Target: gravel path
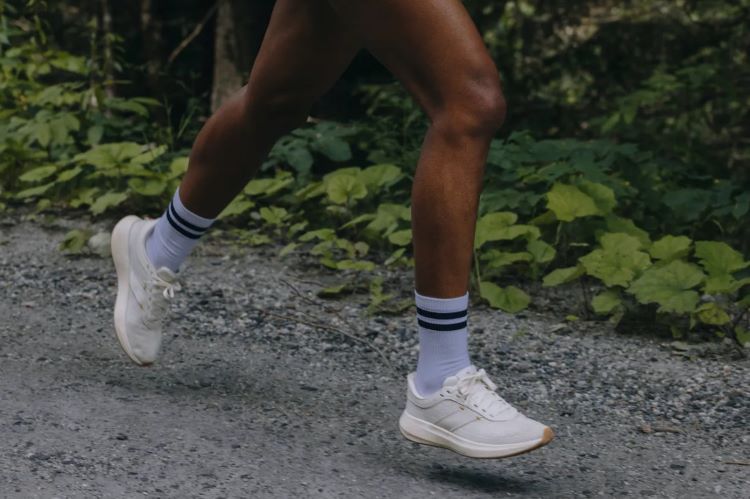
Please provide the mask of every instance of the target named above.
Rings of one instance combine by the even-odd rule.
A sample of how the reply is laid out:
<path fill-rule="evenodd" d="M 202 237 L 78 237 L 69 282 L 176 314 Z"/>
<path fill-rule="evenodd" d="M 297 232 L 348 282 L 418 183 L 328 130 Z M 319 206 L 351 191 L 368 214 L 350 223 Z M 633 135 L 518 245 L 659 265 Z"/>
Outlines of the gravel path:
<path fill-rule="evenodd" d="M 226 243 L 206 241 L 190 263 L 183 292 L 176 296 L 160 362 L 149 369 L 131 365 L 115 340 L 111 317 L 115 288 L 113 265 L 107 258 L 62 256 L 55 248 L 67 229 L 82 222 L 56 220 L 53 225 L 5 218 L 0 239 L 0 498 L 253 497 L 369 497 L 398 498 L 451 497 L 611 497 L 750 498 L 750 363 L 724 351 L 693 359 L 678 355 L 662 340 L 613 333 L 605 323 L 560 326 L 555 318 L 530 312 L 514 318 L 479 305 L 470 309 L 471 344 L 475 362 L 488 369 L 509 402 L 556 429 L 557 437 L 549 446 L 530 454 L 502 461 L 474 461 L 443 450 L 410 444 L 399 435 L 396 424 L 404 401 L 404 377 L 416 360 L 413 310 L 400 317 L 367 317 L 364 294 L 325 302 L 314 295 L 319 286 L 337 282 L 337 277 L 310 264 L 305 256 L 274 257 L 276 248 L 233 248 Z M 406 298 L 411 294 L 411 272 L 402 270 L 388 277 Z M 343 335 L 315 325 L 341 329 Z"/>

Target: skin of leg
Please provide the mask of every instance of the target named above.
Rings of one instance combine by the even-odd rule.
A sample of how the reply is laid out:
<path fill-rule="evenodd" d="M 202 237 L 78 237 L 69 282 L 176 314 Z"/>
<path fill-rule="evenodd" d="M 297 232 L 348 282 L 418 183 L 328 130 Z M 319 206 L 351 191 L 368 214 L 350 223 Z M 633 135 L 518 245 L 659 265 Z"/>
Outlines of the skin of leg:
<path fill-rule="evenodd" d="M 425 111 L 431 123 L 423 144 L 412 188 L 412 224 L 416 290 L 423 295 L 446 298 L 461 296 L 468 290 L 478 203 L 489 144 L 504 119 L 506 109 L 498 72 L 471 18 L 458 0 L 434 0 L 424 1 L 402 0 L 329 0 L 344 21 L 362 37 L 365 45 L 401 82 Z"/>
<path fill-rule="evenodd" d="M 192 211 L 207 218 L 215 218 L 236 196 L 256 173 L 273 145 L 281 136 L 304 123 L 310 108 L 335 82 L 351 61 L 361 47 L 359 40 L 349 28 L 342 24 L 332 7 L 324 0 L 277 0 L 264 39 L 250 75 L 249 82 L 217 110 L 203 126 L 192 148 L 188 169 L 179 188 L 182 202 Z"/>

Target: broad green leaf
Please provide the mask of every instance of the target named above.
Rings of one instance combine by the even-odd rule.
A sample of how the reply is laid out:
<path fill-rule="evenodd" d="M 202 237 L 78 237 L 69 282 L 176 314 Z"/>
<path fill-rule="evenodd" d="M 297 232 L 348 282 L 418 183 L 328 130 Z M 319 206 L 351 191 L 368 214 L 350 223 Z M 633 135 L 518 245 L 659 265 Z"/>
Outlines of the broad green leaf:
<path fill-rule="evenodd" d="M 552 188 L 547 194 L 547 208 L 551 210 L 560 221 L 571 221 L 577 218 L 603 214 L 599 209 L 592 198 L 580 190 L 576 186 L 558 183 L 555 183 Z"/>
<path fill-rule="evenodd" d="M 123 142 L 121 143 L 116 143 L 100 144 L 83 153 L 78 154 L 74 158 L 75 161 L 89 164 L 98 168 L 107 169 L 114 168 L 128 162 L 131 159 L 142 153 L 143 146 L 139 144 L 131 142 Z"/>
<path fill-rule="evenodd" d="M 68 181 L 74 178 L 84 171 L 81 166 L 76 166 L 70 169 L 65 170 L 58 174 L 55 181 L 57 183 L 63 183 Z"/>
<path fill-rule="evenodd" d="M 254 179 L 249 182 L 244 189 L 245 194 L 252 196 L 263 195 L 269 196 L 274 194 L 293 183 L 294 179 L 290 176 L 283 177 Z"/>
<path fill-rule="evenodd" d="M 658 303 L 660 312 L 687 313 L 694 311 L 699 299 L 699 294 L 693 289 L 705 279 L 704 273 L 695 265 L 679 260 L 675 260 L 661 267 L 652 267 L 644 271 L 642 275 L 631 284 L 627 291 L 632 294 L 642 303 Z"/>
<path fill-rule="evenodd" d="M 534 261 L 538 263 L 547 263 L 553 260 L 556 255 L 556 251 L 554 247 L 540 239 L 533 239 L 527 243 L 527 250 L 532 256 Z"/>
<path fill-rule="evenodd" d="M 740 344 L 744 347 L 748 346 L 750 343 L 750 329 L 747 329 L 741 326 L 736 326 L 734 329 L 735 336 Z"/>
<path fill-rule="evenodd" d="M 95 215 L 99 215 L 108 209 L 117 206 L 127 199 L 128 195 L 123 192 L 111 192 L 103 195 L 96 199 L 90 207 L 90 211 Z"/>
<path fill-rule="evenodd" d="M 639 250 L 641 243 L 635 237 L 622 233 L 606 233 L 600 239 L 601 247 L 578 259 L 588 274 L 600 279 L 608 286 L 627 286 L 634 277 L 641 271 L 647 268 L 651 264 L 649 255 Z"/>
<path fill-rule="evenodd" d="M 643 248 L 647 248 L 651 243 L 649 234 L 645 231 L 636 226 L 632 220 L 611 215 L 606 218 L 606 225 L 609 232 L 618 232 L 625 233 L 637 238 L 641 243 Z"/>
<path fill-rule="evenodd" d="M 374 213 L 370 213 L 366 214 L 362 214 L 347 222 L 340 227 L 341 229 L 348 228 L 367 221 L 371 221 L 376 218 Z"/>
<path fill-rule="evenodd" d="M 709 275 L 707 278 L 703 288 L 703 291 L 708 294 L 730 294 L 736 292 L 745 285 L 750 284 L 750 278 L 740 279 L 736 279 L 730 274 L 721 274 L 717 275 Z"/>
<path fill-rule="evenodd" d="M 75 229 L 66 233 L 63 239 L 58 246 L 58 250 L 66 253 L 73 254 L 80 253 L 86 245 L 87 241 L 92 236 L 92 232 L 88 230 L 83 230 Z"/>
<path fill-rule="evenodd" d="M 611 212 L 617 204 L 614 193 L 610 188 L 602 184 L 584 180 L 577 186 L 581 191 L 592 199 L 601 214 L 607 214 Z"/>
<path fill-rule="evenodd" d="M 304 242 L 310 241 L 314 239 L 325 241 L 333 240 L 336 236 L 334 230 L 329 228 L 325 228 L 306 232 L 299 237 L 299 241 Z"/>
<path fill-rule="evenodd" d="M 351 290 L 349 283 L 345 283 L 337 285 L 329 286 L 321 289 L 317 291 L 316 296 L 323 298 L 327 298 L 337 296 Z"/>
<path fill-rule="evenodd" d="M 131 163 L 139 165 L 144 165 L 150 163 L 160 156 L 165 153 L 167 149 L 167 145 L 160 145 L 160 146 L 148 148 L 146 151 L 134 157 L 130 161 Z"/>
<path fill-rule="evenodd" d="M 345 141 L 337 137 L 329 136 L 322 136 L 314 145 L 317 150 L 330 159 L 337 162 L 348 161 L 352 156 L 349 144 Z"/>
<path fill-rule="evenodd" d="M 701 305 L 696 309 L 697 318 L 702 322 L 706 324 L 720 326 L 728 323 L 732 320 L 723 307 L 713 302 L 709 302 Z"/>
<path fill-rule="evenodd" d="M 412 237 L 411 229 L 403 229 L 389 234 L 388 239 L 392 244 L 399 246 L 405 246 L 411 243 Z"/>
<path fill-rule="evenodd" d="M 43 166 L 32 169 L 26 172 L 19 177 L 19 180 L 26 182 L 36 182 L 47 178 L 57 172 L 57 166 L 53 165 L 46 165 L 48 166 Z"/>
<path fill-rule="evenodd" d="M 345 259 L 337 262 L 336 267 L 341 270 L 350 270 L 369 271 L 373 270 L 377 267 L 373 262 L 369 261 L 361 260 L 357 260 L 357 261 Z"/>
<path fill-rule="evenodd" d="M 493 212 L 485 215 L 478 219 L 476 223 L 474 248 L 478 249 L 484 244 L 489 241 L 499 240 L 508 234 L 502 230 L 514 224 L 517 219 L 517 214 L 510 212 Z"/>
<path fill-rule="evenodd" d="M 406 250 L 405 246 L 397 249 L 385 260 L 384 265 L 389 266 L 391 265 L 400 259 L 404 254 Z"/>
<path fill-rule="evenodd" d="M 529 296 L 522 290 L 512 285 L 502 288 L 491 282 L 485 281 L 480 281 L 480 296 L 488 301 L 493 308 L 497 308 L 509 313 L 516 313 L 526 308 L 531 301 Z"/>
<path fill-rule="evenodd" d="M 88 143 L 92 146 L 96 145 L 100 143 L 103 136 L 104 130 L 103 126 L 99 125 L 93 125 L 88 129 L 87 134 L 87 139 Z"/>
<path fill-rule="evenodd" d="M 219 215 L 217 218 L 221 219 L 240 215 L 251 209 L 255 206 L 254 202 L 242 196 L 236 196 L 233 200 Z"/>
<path fill-rule="evenodd" d="M 189 160 L 188 156 L 174 158 L 171 162 L 169 168 L 169 173 L 168 178 L 171 179 L 177 178 L 183 175 L 187 171 Z"/>
<path fill-rule="evenodd" d="M 552 271 L 543 278 L 543 287 L 549 287 L 556 286 L 570 282 L 585 274 L 585 269 L 580 265 L 572 267 L 560 268 Z"/>
<path fill-rule="evenodd" d="M 390 164 L 381 164 L 379 165 L 374 165 L 366 168 L 359 173 L 358 178 L 361 182 L 365 184 L 368 190 L 374 191 L 380 187 L 393 182 L 402 176 L 401 169 L 394 165 Z"/>
<path fill-rule="evenodd" d="M 290 217 L 290 215 L 285 208 L 281 207 L 272 206 L 266 207 L 265 206 L 260 208 L 259 213 L 262 219 L 267 223 L 274 226 L 278 225 L 282 225 L 284 221 Z"/>
<path fill-rule="evenodd" d="M 281 257 L 285 256 L 293 251 L 299 246 L 298 243 L 292 242 L 284 246 L 279 252 L 279 257 Z"/>
<path fill-rule="evenodd" d="M 373 231 L 379 233 L 392 231 L 397 227 L 399 220 L 410 221 L 411 217 L 410 207 L 404 205 L 389 203 L 381 203 L 378 207 L 372 221 L 366 226 L 366 230 Z"/>
<path fill-rule="evenodd" d="M 609 314 L 618 307 L 622 305 L 622 301 L 617 291 L 613 290 L 606 290 L 595 296 L 591 302 L 592 307 L 595 313 L 600 314 Z"/>
<path fill-rule="evenodd" d="M 750 262 L 744 261 L 742 254 L 735 250 L 725 243 L 714 241 L 696 241 L 695 246 L 695 256 L 700 259 L 701 265 L 707 270 L 710 275 L 724 275 L 744 268 L 750 265 Z"/>
<path fill-rule="evenodd" d="M 54 182 L 49 183 L 22 190 L 16 193 L 14 196 L 17 199 L 22 199 L 39 196 L 47 192 L 50 188 L 54 186 Z"/>
<path fill-rule="evenodd" d="M 340 175 L 332 178 L 326 182 L 326 192 L 330 201 L 337 204 L 345 204 L 353 200 L 364 198 L 367 194 L 367 190 L 364 184 L 358 180 L 354 175 Z"/>
<path fill-rule="evenodd" d="M 144 196 L 156 196 L 161 194 L 165 189 L 167 185 L 165 182 L 159 179 L 130 178 L 127 185 L 135 192 Z"/>
<path fill-rule="evenodd" d="M 667 235 L 656 241 L 653 244 L 649 249 L 649 252 L 654 259 L 669 261 L 676 259 L 685 257 L 689 255 L 692 243 L 691 239 L 685 236 L 677 236 Z"/>
<path fill-rule="evenodd" d="M 482 253 L 482 260 L 486 261 L 488 269 L 497 269 L 521 261 L 530 261 L 532 258 L 531 254 L 526 252 L 505 252 L 494 249 Z"/>

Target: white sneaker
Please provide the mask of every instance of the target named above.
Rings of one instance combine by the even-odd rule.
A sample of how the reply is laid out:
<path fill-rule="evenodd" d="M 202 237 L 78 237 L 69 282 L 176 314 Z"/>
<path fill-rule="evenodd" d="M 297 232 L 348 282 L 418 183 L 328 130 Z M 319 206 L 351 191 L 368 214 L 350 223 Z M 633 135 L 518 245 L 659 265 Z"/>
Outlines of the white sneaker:
<path fill-rule="evenodd" d="M 401 433 L 408 439 L 418 443 L 447 448 L 465 456 L 477 458 L 496 458 L 507 457 L 527 452 L 549 443 L 555 436 L 550 428 L 524 416 L 498 395 L 495 391 L 497 387 L 489 378 L 483 369 L 477 370 L 474 366 L 470 366 L 447 378 L 440 391 L 431 396 L 423 398 L 417 395 L 414 383 L 414 372 L 408 376 L 407 404 L 399 422 Z"/>
<path fill-rule="evenodd" d="M 118 278 L 118 290 L 114 312 L 114 321 L 118 339 L 123 349 L 134 362 L 140 365 L 149 365 L 156 360 L 161 345 L 162 333 L 162 318 L 167 314 L 167 300 L 173 297 L 175 291 L 181 290 L 176 274 L 166 267 L 155 269 L 148 258 L 145 245 L 146 237 L 153 229 L 158 220 L 144 220 L 135 216 L 127 216 L 118 222 L 113 230 L 111 241 L 112 254 Z"/>

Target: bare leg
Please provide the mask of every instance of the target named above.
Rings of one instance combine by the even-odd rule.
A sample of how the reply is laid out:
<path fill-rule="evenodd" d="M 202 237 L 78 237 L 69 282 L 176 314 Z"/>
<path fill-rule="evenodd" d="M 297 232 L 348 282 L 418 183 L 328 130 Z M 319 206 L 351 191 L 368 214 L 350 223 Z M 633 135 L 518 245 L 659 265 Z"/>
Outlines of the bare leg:
<path fill-rule="evenodd" d="M 366 47 L 400 80 L 426 112 L 431 121 L 422 149 L 412 188 L 412 221 L 416 291 L 434 297 L 455 297 L 463 295 L 468 288 L 478 201 L 490 140 L 504 119 L 505 107 L 498 73 L 472 21 L 459 0 L 432 0 L 426 3 L 407 0 L 329 0 L 342 19 L 362 36 Z"/>
<path fill-rule="evenodd" d="M 180 195 L 185 205 L 192 211 L 206 218 L 215 218 L 231 201 L 256 173 L 273 144 L 284 134 L 304 123 L 311 105 L 337 80 L 361 46 L 354 34 L 340 22 L 337 15 L 325 0 L 278 0 L 276 4 L 263 42 L 250 76 L 249 83 L 223 105 L 207 122 L 197 137 L 191 153 L 188 170 L 180 186 Z"/>

